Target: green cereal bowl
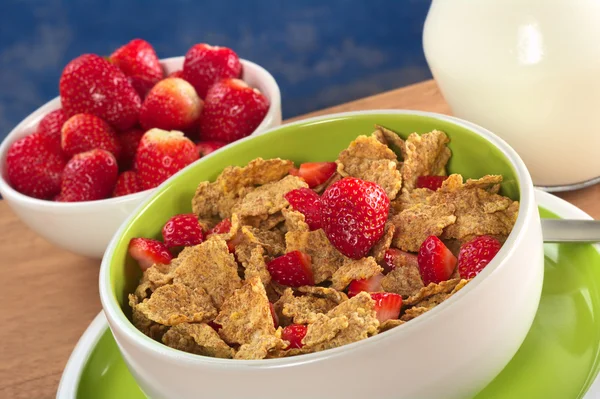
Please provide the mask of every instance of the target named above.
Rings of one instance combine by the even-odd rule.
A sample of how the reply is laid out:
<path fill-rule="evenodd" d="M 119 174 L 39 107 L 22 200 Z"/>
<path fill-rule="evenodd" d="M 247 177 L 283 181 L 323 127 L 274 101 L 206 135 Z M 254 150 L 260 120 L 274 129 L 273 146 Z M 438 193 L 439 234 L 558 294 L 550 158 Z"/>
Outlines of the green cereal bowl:
<path fill-rule="evenodd" d="M 474 394 L 492 380 L 516 353 L 531 325 L 539 302 L 543 277 L 543 250 L 540 225 L 530 176 L 518 155 L 503 141 L 484 129 L 456 118 L 424 112 L 387 110 L 344 113 L 309 119 L 276 128 L 257 136 L 246 138 L 223 148 L 185 168 L 160 186 L 130 217 L 120 228 L 105 253 L 100 274 L 100 292 L 103 308 L 127 366 L 144 392 L 151 397 L 191 398 L 198 396 L 198 386 L 207 397 L 250 397 L 249 392 L 261 392 L 260 398 L 269 397 L 261 387 L 269 386 L 272 394 L 286 390 L 301 375 L 303 380 L 310 381 L 322 397 L 367 395 L 370 388 L 360 381 L 370 375 L 379 381 L 380 397 L 431 397 L 458 398 Z M 335 160 L 339 152 L 358 136 L 375 130 L 375 123 L 389 128 L 405 138 L 412 132 L 423 133 L 436 129 L 448 134 L 453 155 L 448 166 L 449 173 L 460 173 L 466 178 L 477 178 L 487 174 L 502 174 L 504 178 L 500 193 L 520 201 L 520 213 L 514 229 L 498 256 L 480 275 L 453 297 L 424 315 L 400 327 L 356 343 L 317 353 L 289 358 L 251 361 L 209 358 L 177 351 L 152 340 L 137 330 L 130 322 L 127 295 L 135 289 L 141 274 L 136 262 L 127 255 L 129 239 L 136 237 L 161 238 L 161 227 L 174 214 L 191 212 L 191 200 L 199 181 L 214 180 L 227 165 L 244 165 L 256 157 L 292 159 L 295 163 Z M 528 262 L 527 272 L 516 274 L 515 265 Z M 382 376 L 377 370 L 381 367 L 398 371 L 390 376 Z M 305 397 L 306 391 L 300 391 L 290 397 Z M 461 342 L 471 350 L 460 350 Z M 441 365 L 431 371 L 429 364 Z M 359 379 L 347 378 L 351 375 L 363 376 Z M 407 387 L 400 394 L 397 386 Z"/>

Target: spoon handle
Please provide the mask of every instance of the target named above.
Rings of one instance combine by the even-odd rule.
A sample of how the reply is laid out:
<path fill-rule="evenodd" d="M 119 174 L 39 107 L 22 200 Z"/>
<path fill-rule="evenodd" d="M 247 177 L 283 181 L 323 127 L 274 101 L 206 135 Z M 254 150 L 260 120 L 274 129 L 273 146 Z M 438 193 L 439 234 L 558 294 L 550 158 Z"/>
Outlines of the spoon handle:
<path fill-rule="evenodd" d="M 575 242 L 588 243 L 600 242 L 600 221 L 592 220 L 579 220 L 557 219 L 541 219 L 543 235 L 543 241 L 547 243 Z"/>

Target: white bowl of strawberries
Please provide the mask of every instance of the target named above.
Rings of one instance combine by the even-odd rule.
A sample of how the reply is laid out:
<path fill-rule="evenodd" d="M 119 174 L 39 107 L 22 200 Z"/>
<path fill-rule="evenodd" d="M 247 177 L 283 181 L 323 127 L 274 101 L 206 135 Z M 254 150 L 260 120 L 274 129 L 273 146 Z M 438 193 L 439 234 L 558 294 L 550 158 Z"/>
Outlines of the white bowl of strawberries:
<path fill-rule="evenodd" d="M 112 236 L 123 221 L 152 189 L 177 172 L 200 158 L 238 139 L 264 131 L 281 123 L 281 100 L 278 85 L 270 73 L 258 65 L 239 58 L 231 49 L 203 44 L 194 45 L 185 56 L 159 60 L 150 44 L 140 39 L 135 39 L 115 51 L 108 59 L 89 53 L 73 59 L 64 69 L 59 84 L 60 95 L 32 113 L 14 128 L 0 145 L 0 193 L 20 219 L 37 233 L 57 246 L 87 257 L 101 258 Z"/>

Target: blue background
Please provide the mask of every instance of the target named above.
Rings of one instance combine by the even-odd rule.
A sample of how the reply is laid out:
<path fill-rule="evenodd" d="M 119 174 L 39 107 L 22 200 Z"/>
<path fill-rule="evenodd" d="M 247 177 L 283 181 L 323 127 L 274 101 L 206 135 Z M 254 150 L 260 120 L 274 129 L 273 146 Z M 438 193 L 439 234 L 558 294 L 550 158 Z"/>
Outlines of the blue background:
<path fill-rule="evenodd" d="M 148 40 L 155 48 L 160 58 L 183 55 L 191 45 L 201 42 L 231 47 L 242 57 L 261 64 L 275 76 L 281 88 L 284 118 L 297 115 L 426 79 L 431 77 L 422 52 L 421 31 L 431 0 L 335 0 L 325 1 L 229 0 L 209 1 L 177 0 L 166 1 L 150 0 L 76 0 L 0 0 L 0 139 L 4 137 L 18 122 L 45 102 L 58 95 L 58 81 L 63 67 L 73 58 L 83 53 L 110 54 L 114 49 L 136 37 Z"/>

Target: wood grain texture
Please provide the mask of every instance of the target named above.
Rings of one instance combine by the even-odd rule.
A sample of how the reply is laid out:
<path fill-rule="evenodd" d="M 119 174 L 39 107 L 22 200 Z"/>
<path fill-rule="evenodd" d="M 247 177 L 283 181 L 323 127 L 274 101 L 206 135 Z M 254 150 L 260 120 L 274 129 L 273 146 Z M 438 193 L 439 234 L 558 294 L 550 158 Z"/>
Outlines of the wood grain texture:
<path fill-rule="evenodd" d="M 63 368 L 76 342 L 101 308 L 98 293 L 99 262 L 77 256 L 55 247 L 34 233 L 21 223 L 5 202 L 0 201 L 0 253 L 2 257 L 0 264 L 0 311 L 4 324 L 0 331 L 0 398 L 36 399 L 45 398 L 54 398 Z M 433 81 L 427 81 L 337 106 L 292 119 L 287 122 L 313 116 L 339 112 L 372 109 L 412 109 L 450 114 L 450 110 Z M 600 185 L 583 190 L 559 195 L 596 218 L 600 218 Z"/>

